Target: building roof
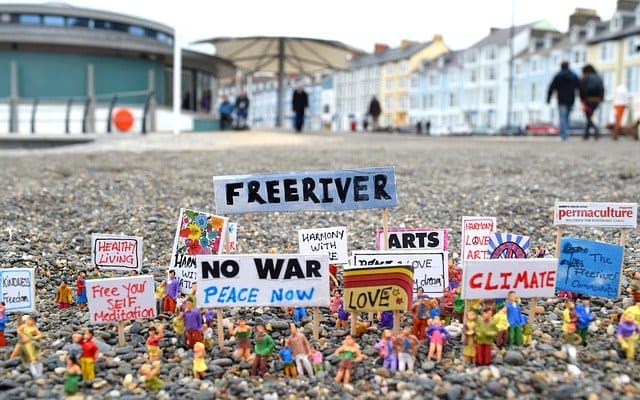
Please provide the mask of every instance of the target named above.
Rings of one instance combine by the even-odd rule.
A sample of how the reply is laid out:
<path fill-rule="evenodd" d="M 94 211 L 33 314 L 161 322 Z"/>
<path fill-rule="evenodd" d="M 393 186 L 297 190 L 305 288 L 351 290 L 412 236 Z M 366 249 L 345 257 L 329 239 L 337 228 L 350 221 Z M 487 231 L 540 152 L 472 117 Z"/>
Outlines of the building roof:
<path fill-rule="evenodd" d="M 511 27 L 506 28 L 491 28 L 491 33 L 468 48 L 469 49 L 487 46 L 490 45 L 499 45 L 508 43 L 511 32 Z M 545 20 L 541 20 L 539 21 L 513 27 L 513 34 L 516 35 L 528 29 L 544 31 L 557 31 L 554 27 Z"/>
<path fill-rule="evenodd" d="M 353 59 L 350 64 L 350 68 L 356 68 L 380 64 L 407 59 L 413 56 L 433 43 L 433 41 L 427 42 L 417 42 L 404 47 L 396 47 L 377 54 L 368 54 Z"/>
<path fill-rule="evenodd" d="M 628 24 L 627 27 L 620 30 L 616 32 L 612 32 L 608 31 L 594 37 L 586 41 L 589 44 L 596 44 L 605 41 L 616 40 L 630 36 L 640 33 L 640 26 L 635 24 Z"/>

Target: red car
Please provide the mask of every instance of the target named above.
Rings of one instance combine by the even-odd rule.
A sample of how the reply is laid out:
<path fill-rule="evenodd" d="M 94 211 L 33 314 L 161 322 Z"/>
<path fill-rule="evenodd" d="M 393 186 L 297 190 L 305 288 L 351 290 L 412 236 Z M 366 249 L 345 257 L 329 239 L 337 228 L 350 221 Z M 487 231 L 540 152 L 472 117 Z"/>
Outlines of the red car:
<path fill-rule="evenodd" d="M 558 135 L 559 131 L 558 127 L 549 123 L 533 123 L 535 124 L 530 124 L 526 126 L 526 130 L 527 134 L 535 136 L 551 136 Z"/>

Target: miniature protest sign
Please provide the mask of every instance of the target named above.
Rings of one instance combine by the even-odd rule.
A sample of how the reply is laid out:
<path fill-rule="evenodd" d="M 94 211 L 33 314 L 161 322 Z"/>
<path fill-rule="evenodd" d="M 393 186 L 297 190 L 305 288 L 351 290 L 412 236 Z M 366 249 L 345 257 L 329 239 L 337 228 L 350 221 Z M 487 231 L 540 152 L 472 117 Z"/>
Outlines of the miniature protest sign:
<path fill-rule="evenodd" d="M 444 288 L 449 286 L 448 267 L 448 252 L 444 251 L 438 251 L 416 250 L 411 251 L 403 250 L 397 250 L 393 251 L 356 251 L 352 252 L 352 263 L 349 269 L 364 268 L 375 266 L 391 266 L 404 265 L 412 267 L 413 271 L 414 287 L 416 293 L 418 288 L 422 288 L 425 294 L 436 296 L 442 296 Z"/>
<path fill-rule="evenodd" d="M 384 246 L 384 230 L 380 229 L 376 231 L 376 250 L 413 249 L 438 250 L 446 251 L 448 248 L 448 232 L 444 229 L 431 229 L 427 228 L 421 229 L 391 228 L 388 232 L 388 236 L 387 247 Z"/>
<path fill-rule="evenodd" d="M 335 211 L 395 207 L 397 203 L 395 176 L 395 167 L 376 167 L 344 170 L 254 174 L 213 177 L 213 181 L 216 209 L 217 214 L 227 214 L 269 212 L 311 211 Z"/>
<path fill-rule="evenodd" d="M 529 236 L 516 235 L 508 233 L 502 233 L 496 232 L 489 235 L 488 250 L 489 259 L 512 258 L 527 258 L 527 251 L 529 247 Z"/>
<path fill-rule="evenodd" d="M 329 305 L 329 261 L 327 255 L 265 254 L 253 254 L 251 255 L 235 255 L 197 256 L 198 284 L 196 294 L 197 303 L 203 307 L 272 306 L 282 307 L 286 306 L 295 307 L 315 306 L 322 307 Z"/>
<path fill-rule="evenodd" d="M 347 231 L 346 227 L 332 227 L 330 228 L 306 229 L 298 230 L 299 250 L 299 254 L 327 254 L 329 258 L 329 262 L 335 264 L 348 264 L 348 258 Z"/>
<path fill-rule="evenodd" d="M 228 228 L 227 232 L 228 236 L 228 251 L 231 252 L 238 250 L 237 247 L 237 241 L 238 223 L 232 222 L 234 223 L 230 222 L 228 224 Z"/>
<path fill-rule="evenodd" d="M 554 225 L 563 226 L 581 226 L 604 227 L 627 228 L 636 228 L 638 216 L 637 211 L 637 203 L 616 203 L 594 202 L 556 202 L 554 213 Z"/>
<path fill-rule="evenodd" d="M 462 231 L 461 254 L 461 258 L 464 263 L 467 260 L 477 260 L 488 259 L 487 247 L 489 243 L 489 236 L 496 231 L 496 217 L 484 217 L 462 216 Z"/>
<path fill-rule="evenodd" d="M 227 218 L 187 209 L 180 209 L 173 248 L 170 269 L 175 270 L 176 276 L 180 283 L 180 292 L 186 294 L 191 293 L 191 285 L 197 281 L 196 255 L 220 254 L 224 252 L 228 220 Z"/>
<path fill-rule="evenodd" d="M 86 280 L 89 315 L 89 322 L 97 324 L 108 323 L 143 318 L 154 318 L 156 314 L 156 306 L 154 280 L 150 275 L 133 276 Z"/>
<path fill-rule="evenodd" d="M 558 275 L 556 289 L 563 290 L 591 296 L 602 297 L 617 300 L 620 294 L 620 278 L 624 247 L 605 243 L 570 237 L 563 237 L 560 243 L 560 254 L 558 264 Z"/>
<path fill-rule="evenodd" d="M 140 271 L 142 266 L 143 246 L 143 237 L 117 235 L 99 234 L 91 234 L 91 261 L 93 267 L 98 267 L 105 270 L 114 270 L 129 271 L 133 270 Z"/>
<path fill-rule="evenodd" d="M 0 301 L 5 302 L 6 312 L 31 312 L 35 311 L 35 277 L 33 268 L 9 268 L 5 269 L 0 269 Z"/>
<path fill-rule="evenodd" d="M 516 291 L 518 296 L 522 298 L 543 297 L 550 297 L 555 295 L 556 281 L 557 259 L 547 258 L 533 258 L 531 259 L 506 259 L 484 260 L 469 260 L 465 262 L 465 268 L 463 272 L 462 291 L 462 298 L 466 300 L 473 299 L 485 299 L 506 298 L 509 291 Z"/>
<path fill-rule="evenodd" d="M 412 302 L 414 281 L 413 274 L 413 268 L 409 266 L 389 266 L 382 265 L 365 268 L 345 269 L 343 276 L 344 297 L 343 298 L 345 312 L 374 312 L 392 310 L 406 311 L 411 308 Z"/>

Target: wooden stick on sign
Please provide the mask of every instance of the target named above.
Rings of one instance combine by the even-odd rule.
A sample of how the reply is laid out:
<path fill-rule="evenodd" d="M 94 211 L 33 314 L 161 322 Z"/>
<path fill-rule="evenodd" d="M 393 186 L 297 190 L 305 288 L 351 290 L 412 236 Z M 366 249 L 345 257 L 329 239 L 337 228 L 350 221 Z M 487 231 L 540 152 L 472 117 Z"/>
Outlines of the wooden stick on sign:
<path fill-rule="evenodd" d="M 216 308 L 217 324 L 217 329 L 218 343 L 220 350 L 224 345 L 224 340 L 223 319 L 223 309 L 221 308 Z"/>
<path fill-rule="evenodd" d="M 319 307 L 313 307 L 312 310 L 313 315 L 312 326 L 312 333 L 314 340 L 319 340 L 319 328 L 320 312 Z"/>
<path fill-rule="evenodd" d="M 127 321 L 121 320 L 123 321 L 118 321 L 117 325 L 118 339 L 118 344 L 122 346 L 126 345 L 125 334 L 124 330 L 126 322 Z"/>
<path fill-rule="evenodd" d="M 619 240 L 619 244 L 624 247 L 626 243 L 626 238 L 628 229 L 621 229 L 620 234 Z"/>
<path fill-rule="evenodd" d="M 351 314 L 350 312 L 350 334 L 354 339 L 356 335 L 356 330 L 357 320 L 358 318 L 357 313 L 352 312 Z"/>

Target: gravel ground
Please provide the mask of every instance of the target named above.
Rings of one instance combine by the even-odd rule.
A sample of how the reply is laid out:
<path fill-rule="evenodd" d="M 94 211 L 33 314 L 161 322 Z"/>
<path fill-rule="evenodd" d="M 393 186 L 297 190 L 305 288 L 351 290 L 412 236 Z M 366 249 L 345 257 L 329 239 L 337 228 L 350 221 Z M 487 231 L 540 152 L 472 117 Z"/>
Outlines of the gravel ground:
<path fill-rule="evenodd" d="M 294 171 L 395 165 L 399 206 L 390 212 L 390 226 L 449 228 L 450 252 L 459 252 L 462 215 L 496 215 L 500 231 L 530 235 L 532 246 L 545 245 L 554 252 L 553 206 L 555 201 L 590 201 L 637 202 L 640 192 L 640 143 L 627 140 L 588 142 L 573 137 L 567 144 L 553 138 L 433 138 L 399 135 L 248 132 L 210 135 L 200 134 L 100 138 L 95 144 L 34 151 L 0 151 L 0 177 L 4 191 L 0 199 L 0 258 L 3 267 L 37 267 L 38 323 L 44 333 L 42 354 L 46 377 L 35 382 L 17 360 L 0 361 L 0 388 L 3 398 L 59 398 L 62 391 L 64 356 L 71 333 L 87 326 L 87 313 L 73 309 L 59 313 L 53 302 L 59 278 L 75 279 L 76 272 L 89 266 L 91 232 L 118 233 L 144 236 L 144 266 L 159 278 L 169 263 L 177 215 L 180 207 L 214 212 L 211 176 L 270 171 Z M 377 331 L 365 335 L 358 341 L 368 358 L 356 368 L 352 384 L 344 388 L 332 384 L 337 359 L 325 357 L 330 367 L 327 377 L 284 379 L 280 362 L 273 362 L 271 376 L 261 380 L 246 378 L 246 365 L 230 361 L 233 345 L 209 353 L 210 376 L 205 381 L 193 382 L 190 371 L 192 352 L 178 349 L 171 342 L 172 331 L 168 324 L 161 377 L 167 385 L 157 398 L 280 398 L 324 398 L 465 399 L 488 398 L 616 399 L 625 396 L 640 398 L 639 365 L 619 358 L 610 318 L 631 302 L 625 293 L 619 302 L 592 300 L 600 326 L 587 347 L 578 350 L 578 372 L 569 368 L 555 339 L 560 333 L 562 303 L 552 298 L 545 303 L 546 315 L 538 317 L 533 346 L 495 353 L 493 368 L 479 368 L 461 363 L 459 339 L 452 339 L 445 348 L 446 360 L 440 365 L 427 361 L 423 346 L 414 375 L 390 374 L 377 368 L 378 358 L 372 346 L 378 339 Z M 327 213 L 285 213 L 241 215 L 231 219 L 240 223 L 239 246 L 244 253 L 266 252 L 272 247 L 297 249 L 297 229 L 339 225 L 348 227 L 350 249 L 374 249 L 375 230 L 381 225 L 380 211 Z M 148 320 L 127 327 L 129 346 L 118 346 L 114 327 L 97 327 L 105 358 L 98 362 L 97 380 L 83 389 L 87 398 L 152 398 L 137 382 L 136 372 L 143 359 Z M 629 231 L 623 267 L 627 277 L 640 266 L 640 230 Z M 286 335 L 285 317 L 276 309 L 248 310 L 247 318 L 272 322 L 275 336 Z M 615 243 L 620 232 L 614 230 L 572 228 L 564 234 Z M 332 330 L 334 318 L 326 313 L 321 328 L 326 356 L 336 349 L 343 333 Z M 15 341 L 15 324 L 12 320 L 6 330 L 10 345 L 0 349 L 0 360 L 6 360 Z M 238 310 L 228 310 L 226 317 L 233 319 Z"/>

